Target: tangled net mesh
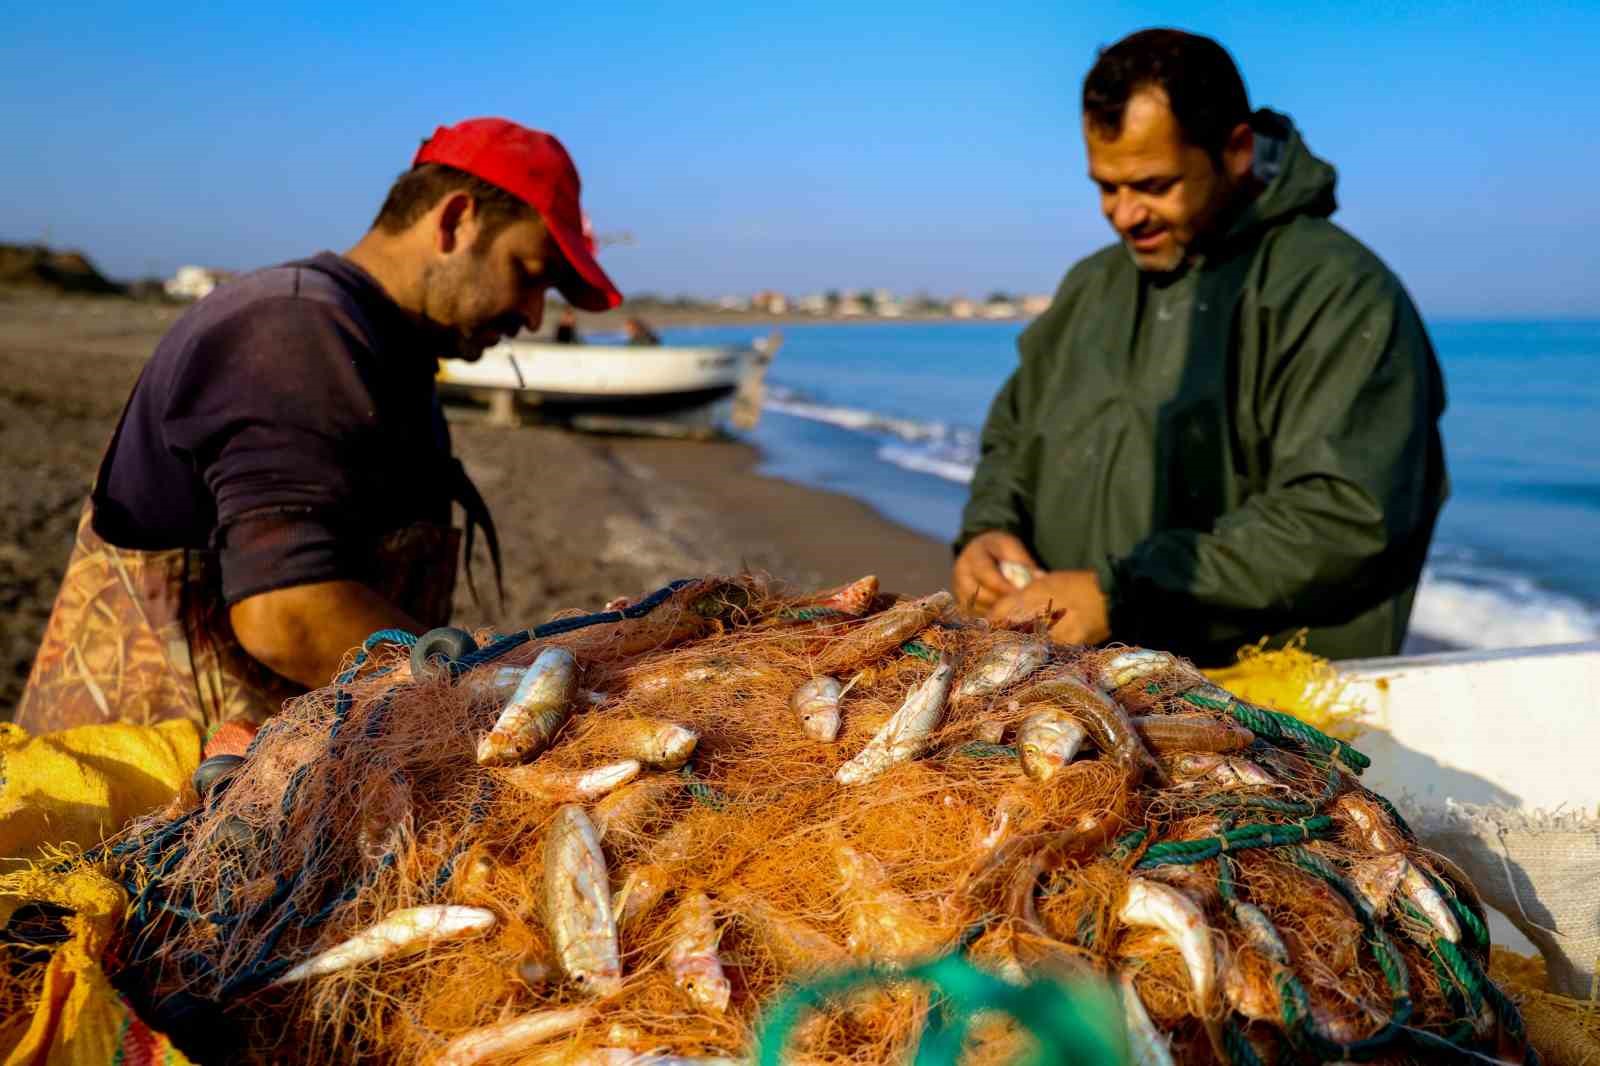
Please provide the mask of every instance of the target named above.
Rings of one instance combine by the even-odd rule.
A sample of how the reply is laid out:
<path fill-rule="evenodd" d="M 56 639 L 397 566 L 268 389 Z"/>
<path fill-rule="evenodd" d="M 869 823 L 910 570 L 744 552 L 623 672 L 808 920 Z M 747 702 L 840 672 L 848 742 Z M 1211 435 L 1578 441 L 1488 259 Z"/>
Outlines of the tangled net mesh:
<path fill-rule="evenodd" d="M 1007 981 L 1092 974 L 1124 979 L 1179 1061 L 1434 1060 L 1442 1053 L 1529 1058 L 1517 1008 L 1486 977 L 1488 938 L 1470 883 L 1415 842 L 1391 807 L 1356 781 L 1364 759 L 1345 743 L 1225 693 L 1181 659 L 1134 648 L 1073 648 L 947 615 L 948 597 L 898 602 L 866 579 L 832 592 L 802 594 L 758 575 L 679 582 L 623 612 L 561 620 L 522 634 L 477 633 L 481 650 L 414 677 L 408 634 L 376 633 L 335 684 L 295 700 L 261 730 L 241 767 L 220 786 L 136 825 L 100 854 L 134 899 L 113 959 L 119 985 L 155 1023 L 203 1057 L 268 1061 L 629 1062 L 641 1055 L 749 1058 L 762 1039 L 761 1016 L 797 982 L 866 961 L 892 968 L 957 951 Z M 827 1000 L 790 1034 L 786 1054 L 813 1064 L 897 1062 L 914 1050 L 930 1019 L 930 993 L 912 981 L 892 981 Z M 548 648 L 567 649 L 578 667 L 572 710 L 546 748 L 524 765 L 481 765 L 477 755 L 519 680 Z M 489 926 L 296 981 L 294 968 L 408 907 L 481 907 Z M 931 728 L 868 779 L 845 785 L 835 778 L 939 672 L 955 678 Z M 555 932 L 579 900 L 605 898 L 621 976 L 591 981 Z M 826 672 L 844 684 L 836 739 L 820 739 L 790 705 L 796 690 Z M 549 877 L 575 804 L 600 844 L 603 869 Z M 965 1046 L 970 1062 L 1006 1062 L 1031 1046 L 1019 1026 L 987 1018 Z M 668 725 L 696 734 L 689 761 L 659 756 L 616 787 L 602 770 L 640 756 Z M 1060 759 L 1059 732 L 1038 739 L 1039 714 L 1078 723 L 1088 738 Z M 550 1020 L 552 1036 L 478 1039 L 526 1018 Z M 702 966 L 709 954 L 727 983 L 720 1001 Z"/>

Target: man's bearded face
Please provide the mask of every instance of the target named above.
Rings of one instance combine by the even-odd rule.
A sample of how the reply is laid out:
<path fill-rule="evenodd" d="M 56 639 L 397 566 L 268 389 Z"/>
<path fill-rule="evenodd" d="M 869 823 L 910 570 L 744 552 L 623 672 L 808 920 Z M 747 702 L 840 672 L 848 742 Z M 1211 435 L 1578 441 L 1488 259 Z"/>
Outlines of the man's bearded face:
<path fill-rule="evenodd" d="M 537 330 L 542 322 L 546 292 L 564 265 L 564 258 L 540 221 L 531 218 L 510 223 L 487 240 L 476 240 L 469 247 L 430 263 L 424 273 L 426 315 L 455 342 L 451 357 L 475 360 L 488 348 L 524 329 Z"/>
<path fill-rule="evenodd" d="M 1141 270 L 1164 273 L 1184 264 L 1195 244 L 1211 233 L 1232 195 L 1233 185 L 1208 153 L 1185 142 L 1163 90 L 1149 89 L 1133 93 L 1124 112 L 1121 130 L 1112 136 L 1085 118 L 1084 128 L 1091 178 L 1100 190 L 1101 210 Z"/>

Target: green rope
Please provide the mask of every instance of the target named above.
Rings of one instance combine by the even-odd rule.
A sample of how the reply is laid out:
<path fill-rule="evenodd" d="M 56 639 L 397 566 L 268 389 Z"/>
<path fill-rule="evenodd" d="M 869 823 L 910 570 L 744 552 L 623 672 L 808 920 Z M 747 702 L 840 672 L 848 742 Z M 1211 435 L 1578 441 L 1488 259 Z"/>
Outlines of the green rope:
<path fill-rule="evenodd" d="M 1475 1041 L 1476 1029 L 1474 1020 L 1481 1009 L 1481 1004 L 1475 1009 L 1457 977 L 1441 955 L 1436 951 L 1430 950 L 1428 957 L 1446 998 L 1457 1019 L 1440 1032 L 1436 1033 L 1429 1031 L 1429 1038 L 1424 1042 L 1430 1050 L 1443 1050 L 1442 1045 L 1447 1045 L 1459 1051 Z"/>
<path fill-rule="evenodd" d="M 1488 954 L 1491 941 L 1489 930 L 1486 925 L 1473 910 L 1457 897 L 1448 893 L 1444 893 L 1445 901 L 1456 917 L 1458 922 L 1468 934 L 1471 947 L 1482 954 Z"/>
<path fill-rule="evenodd" d="M 1139 828 L 1115 839 L 1108 850 L 1109 857 L 1116 861 L 1124 861 L 1140 848 L 1148 837 L 1149 833 L 1148 828 Z"/>
<path fill-rule="evenodd" d="M 1200 709 L 1226 712 L 1259 736 L 1279 742 L 1292 742 L 1316 751 L 1335 756 L 1358 774 L 1370 765 L 1370 759 L 1345 742 L 1332 737 L 1290 715 L 1244 702 L 1215 686 L 1208 685 L 1182 694 L 1181 699 Z"/>
<path fill-rule="evenodd" d="M 1497 1017 L 1502 1028 L 1525 1052 L 1525 1066 L 1539 1066 L 1540 1059 L 1535 1049 L 1528 1041 L 1525 1025 L 1517 1005 L 1507 997 L 1497 984 L 1487 977 L 1475 961 L 1468 958 L 1468 963 L 1481 980 L 1484 994 Z"/>
<path fill-rule="evenodd" d="M 1305 802 L 1275 799 L 1270 797 L 1233 793 L 1216 793 L 1197 800 L 1196 805 L 1202 809 L 1221 810 L 1249 810 L 1295 817 L 1307 817 L 1317 813 L 1317 805 Z"/>
<path fill-rule="evenodd" d="M 1128 1063 L 1128 1050 L 1117 1001 L 1104 986 L 1086 982 L 1066 985 L 1050 980 L 1037 980 L 1016 988 L 982 971 L 955 953 L 903 971 L 877 965 L 857 968 L 791 989 L 765 1014 L 758 1032 L 758 1066 L 780 1066 L 790 1037 L 806 1011 L 855 988 L 883 982 L 920 981 L 932 986 L 938 1016 L 932 1012 L 911 1066 L 953 1066 L 960 1061 L 972 1022 L 983 1013 L 998 1011 L 1008 1014 L 1033 1035 L 1038 1047 L 1023 1063 L 1034 1066 L 1065 1062 Z"/>
<path fill-rule="evenodd" d="M 901 650 L 914 657 L 932 663 L 937 663 L 940 658 L 940 652 L 916 640 L 911 640 L 901 646 Z"/>
<path fill-rule="evenodd" d="M 1479 963 L 1457 945 L 1442 938 L 1436 938 L 1431 945 L 1431 951 L 1448 971 L 1452 979 L 1471 999 L 1471 1007 L 1474 1015 L 1486 1005 L 1494 1012 L 1501 1027 L 1511 1039 L 1525 1050 L 1527 1064 L 1537 1063 L 1538 1057 L 1534 1049 L 1528 1044 L 1525 1026 L 1518 1008 L 1484 971 Z"/>
<path fill-rule="evenodd" d="M 1224 1049 L 1232 1066 L 1264 1066 L 1263 1062 L 1242 1030 L 1234 1021 L 1230 1020 L 1223 1030 L 1223 1039 Z"/>
<path fill-rule="evenodd" d="M 1453 888 L 1441 883 L 1442 879 L 1423 869 L 1419 865 L 1418 870 L 1440 895 L 1467 936 L 1470 947 L 1481 954 L 1486 954 L 1489 950 L 1491 938 L 1488 928 L 1472 908 L 1468 906 L 1454 892 Z"/>
<path fill-rule="evenodd" d="M 1475 1016 L 1483 1010 L 1485 1003 L 1485 980 L 1457 945 L 1443 938 L 1435 938 L 1430 946 L 1431 954 L 1438 958 L 1451 977 L 1453 983 L 1468 997 L 1467 1010 L 1463 1012 Z M 1420 918 L 1420 913 L 1414 916 Z"/>
<path fill-rule="evenodd" d="M 1218 879 L 1219 895 L 1224 901 L 1231 902 L 1237 899 L 1237 883 L 1233 860 L 1226 855 L 1220 855 L 1218 859 Z"/>
<path fill-rule="evenodd" d="M 1087 949 L 1093 949 L 1096 939 L 1096 915 L 1093 910 L 1086 908 L 1081 915 L 1074 933 L 1074 938 L 1079 945 Z"/>
<path fill-rule="evenodd" d="M 845 612 L 835 608 L 816 606 L 809 607 L 787 608 L 779 611 L 779 616 L 782 620 L 805 622 L 821 620 L 828 620 L 844 617 Z"/>
<path fill-rule="evenodd" d="M 1348 1044 L 1335 1040 L 1317 1026 L 1310 1014 L 1309 997 L 1296 977 L 1285 970 L 1280 982 L 1284 1005 L 1282 1016 L 1292 1042 L 1325 1058 L 1356 1059 L 1367 1057 L 1395 1041 L 1405 1030 L 1413 1010 L 1408 973 L 1398 948 L 1388 934 L 1374 922 L 1357 900 L 1356 892 L 1330 864 L 1305 848 L 1296 846 L 1288 853 L 1295 864 L 1323 880 L 1344 898 L 1364 927 L 1364 942 L 1379 968 L 1391 993 L 1391 1015 L 1372 1036 Z"/>
<path fill-rule="evenodd" d="M 1216 836 L 1194 840 L 1170 841 L 1151 846 L 1135 865 L 1135 869 L 1146 869 L 1161 865 L 1198 863 L 1228 852 L 1296 844 L 1333 835 L 1334 825 L 1331 817 L 1319 815 L 1301 821 L 1281 824 L 1258 823 L 1226 831 Z"/>

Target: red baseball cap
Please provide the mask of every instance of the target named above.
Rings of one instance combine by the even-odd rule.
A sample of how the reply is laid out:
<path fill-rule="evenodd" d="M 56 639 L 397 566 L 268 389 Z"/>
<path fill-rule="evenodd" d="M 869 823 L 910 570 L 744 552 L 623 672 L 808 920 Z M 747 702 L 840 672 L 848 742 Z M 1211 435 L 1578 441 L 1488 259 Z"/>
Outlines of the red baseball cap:
<path fill-rule="evenodd" d="M 570 304 L 587 311 L 603 311 L 620 305 L 623 296 L 594 259 L 594 245 L 579 203 L 580 179 L 572 159 L 556 137 L 501 118 L 473 118 L 448 127 L 442 125 L 418 150 L 412 164 L 437 163 L 465 171 L 512 194 L 536 209 L 576 274 L 574 283 L 559 288 Z"/>

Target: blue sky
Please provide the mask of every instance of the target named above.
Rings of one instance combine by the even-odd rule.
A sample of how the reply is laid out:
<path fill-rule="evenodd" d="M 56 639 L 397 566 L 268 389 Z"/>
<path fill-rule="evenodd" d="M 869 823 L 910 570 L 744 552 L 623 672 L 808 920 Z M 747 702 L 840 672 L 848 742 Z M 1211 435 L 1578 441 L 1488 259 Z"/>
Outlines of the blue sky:
<path fill-rule="evenodd" d="M 1085 175 L 1075 98 L 1096 48 L 1145 25 L 1175 25 L 1218 37 L 1239 61 L 1254 103 L 1289 112 L 1315 151 L 1340 168 L 1340 221 L 1396 267 L 1427 315 L 1600 314 L 1599 87 L 1600 5 L 1388 4 L 1367 11 L 1350 4 L 941 4 L 664 5 L 421 4 L 85 4 L 12 5 L 0 49 L 0 239 L 80 247 L 116 277 L 170 272 L 182 262 L 248 268 L 354 242 L 420 140 L 441 122 L 498 113 L 558 134 L 577 158 L 597 229 L 632 232 L 638 244 L 607 248 L 602 259 L 625 290 L 700 293 L 876 287 L 981 296 L 994 289 L 1049 291 L 1069 264 L 1109 239 Z"/>

